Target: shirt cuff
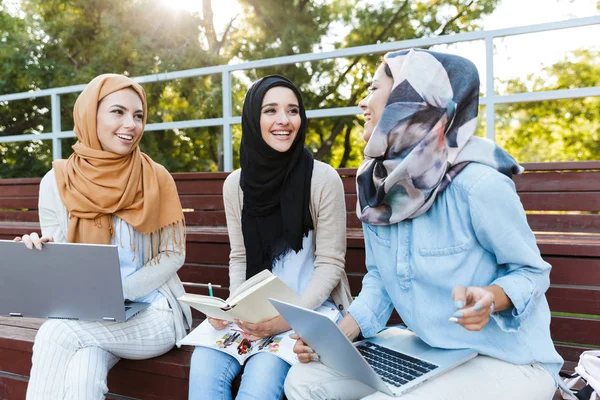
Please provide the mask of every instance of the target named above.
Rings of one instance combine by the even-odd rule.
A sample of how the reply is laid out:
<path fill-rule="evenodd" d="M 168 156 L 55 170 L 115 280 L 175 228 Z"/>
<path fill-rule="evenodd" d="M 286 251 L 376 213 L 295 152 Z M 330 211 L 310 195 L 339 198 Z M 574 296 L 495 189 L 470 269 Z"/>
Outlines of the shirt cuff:
<path fill-rule="evenodd" d="M 492 284 L 500 286 L 513 304 L 513 308 L 491 314 L 491 318 L 495 321 L 502 330 L 506 332 L 515 332 L 519 330 L 522 320 L 528 316 L 533 308 L 535 303 L 535 299 L 539 293 L 537 286 L 533 282 L 522 276 L 516 279 L 509 275 L 497 279 Z"/>
<path fill-rule="evenodd" d="M 358 324 L 362 334 L 365 338 L 372 337 L 378 333 L 380 329 L 380 324 L 378 320 L 376 315 L 366 306 L 359 296 L 356 300 L 353 301 L 348 310 L 348 311 Z"/>

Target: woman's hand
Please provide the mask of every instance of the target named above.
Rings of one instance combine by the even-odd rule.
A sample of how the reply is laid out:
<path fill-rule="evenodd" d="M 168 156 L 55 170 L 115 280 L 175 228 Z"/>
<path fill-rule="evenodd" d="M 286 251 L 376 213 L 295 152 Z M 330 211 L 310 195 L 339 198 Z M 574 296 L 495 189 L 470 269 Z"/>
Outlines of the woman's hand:
<path fill-rule="evenodd" d="M 297 354 L 298 360 L 302 363 L 307 363 L 313 361 L 319 361 L 319 356 L 308 346 L 302 341 L 296 333 L 294 333 L 289 336 L 293 339 L 297 339 L 293 349 L 293 352 Z"/>
<path fill-rule="evenodd" d="M 297 355 L 298 360 L 302 363 L 307 363 L 311 361 L 319 361 L 319 355 L 315 353 L 313 349 L 302 341 L 296 333 L 294 333 L 289 336 L 296 341 L 293 350 Z M 348 313 L 338 325 L 339 328 L 351 342 L 359 336 L 361 331 L 359 326 L 355 319 Z"/>
<path fill-rule="evenodd" d="M 291 329 L 287 322 L 283 318 L 280 314 L 272 319 L 257 323 L 244 322 L 237 320 L 235 322 L 242 330 L 250 336 L 250 340 L 258 340 L 258 339 L 272 336 Z"/>
<path fill-rule="evenodd" d="M 208 317 L 208 321 L 213 328 L 217 330 L 222 330 L 227 327 L 230 323 L 229 321 Z"/>
<path fill-rule="evenodd" d="M 40 238 L 36 232 L 32 232 L 34 233 L 24 235 L 21 237 L 16 237 L 13 241 L 19 242 L 23 242 L 28 249 L 33 249 L 34 245 L 37 250 L 42 250 L 42 245 L 45 243 L 52 242 L 55 240 L 51 237 L 44 237 L 46 236 Z"/>
<path fill-rule="evenodd" d="M 459 309 L 450 319 L 450 321 L 461 325 L 466 329 L 472 331 L 478 331 L 482 329 L 488 324 L 491 314 L 494 312 L 496 299 L 495 294 L 489 287 L 466 287 L 458 286 L 453 289 L 452 294 L 455 306 Z"/>

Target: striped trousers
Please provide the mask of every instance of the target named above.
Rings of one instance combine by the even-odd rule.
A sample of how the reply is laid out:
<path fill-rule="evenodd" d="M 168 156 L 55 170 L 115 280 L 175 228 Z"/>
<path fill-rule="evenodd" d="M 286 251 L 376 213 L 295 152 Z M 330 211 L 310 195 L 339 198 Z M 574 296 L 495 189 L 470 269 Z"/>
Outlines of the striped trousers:
<path fill-rule="evenodd" d="M 49 320 L 42 325 L 37 334 L 34 342 L 31 375 L 27 390 L 27 400 L 68 399 L 86 400 L 103 399 L 108 391 L 107 382 L 108 371 L 122 358 L 138 360 L 150 358 L 164 354 L 175 345 L 175 335 L 173 313 L 165 298 L 159 298 L 149 307 L 126 322 L 101 322 L 58 320 Z"/>

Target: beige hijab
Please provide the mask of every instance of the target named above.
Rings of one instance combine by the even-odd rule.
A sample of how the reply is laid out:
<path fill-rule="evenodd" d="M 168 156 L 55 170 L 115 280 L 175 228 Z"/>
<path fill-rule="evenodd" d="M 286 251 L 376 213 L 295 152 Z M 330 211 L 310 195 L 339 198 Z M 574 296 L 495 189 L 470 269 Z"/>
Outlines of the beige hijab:
<path fill-rule="evenodd" d="M 185 231 L 184 216 L 174 181 L 165 168 L 140 151 L 139 146 L 140 135 L 129 154 L 121 155 L 102 150 L 96 130 L 98 104 L 107 95 L 126 88 L 132 88 L 142 100 L 144 114 L 143 129 L 146 123 L 147 106 L 145 93 L 142 87 L 128 77 L 114 74 L 105 74 L 94 78 L 80 95 L 75 104 L 73 113 L 75 126 L 74 130 L 78 140 L 73 147 L 74 153 L 66 160 L 57 160 L 53 163 L 60 196 L 70 214 L 67 241 L 75 243 L 109 244 L 114 237 L 113 214 L 135 229 L 129 244 L 136 254 L 141 248 L 143 235 L 150 235 L 150 244 L 144 250 L 144 263 L 157 254 L 164 236 L 162 234 L 165 229 L 170 229 L 172 234 L 166 246 L 167 251 L 183 252 L 185 248 Z"/>

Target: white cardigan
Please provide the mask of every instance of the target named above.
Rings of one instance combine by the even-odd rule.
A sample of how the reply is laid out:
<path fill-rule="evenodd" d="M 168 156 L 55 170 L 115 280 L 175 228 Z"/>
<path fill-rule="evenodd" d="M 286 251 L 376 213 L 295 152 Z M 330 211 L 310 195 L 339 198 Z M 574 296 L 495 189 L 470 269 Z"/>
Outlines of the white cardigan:
<path fill-rule="evenodd" d="M 183 265 L 185 258 L 185 253 L 179 255 L 171 252 L 168 257 L 163 255 L 158 263 L 149 263 L 123 280 L 123 291 L 125 299 L 134 300 L 143 297 L 157 289 L 166 297 L 174 314 L 176 341 L 182 339 L 186 334 L 185 330 L 190 327 L 192 322 L 191 311 L 188 306 L 177 301 L 177 298 L 185 293 L 183 286 L 177 274 L 178 269 Z M 59 195 L 55 174 L 53 168 L 45 175 L 40 184 L 39 201 L 39 219 L 43 236 L 51 236 L 57 242 L 66 242 L 69 218 L 67 209 Z M 161 243 L 169 243 L 171 239 L 166 237 Z M 170 230 L 166 229 L 164 235 L 171 235 Z M 160 252 L 165 251 L 161 247 Z"/>

